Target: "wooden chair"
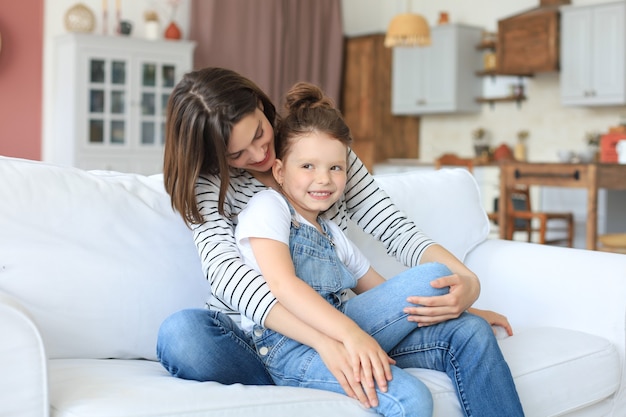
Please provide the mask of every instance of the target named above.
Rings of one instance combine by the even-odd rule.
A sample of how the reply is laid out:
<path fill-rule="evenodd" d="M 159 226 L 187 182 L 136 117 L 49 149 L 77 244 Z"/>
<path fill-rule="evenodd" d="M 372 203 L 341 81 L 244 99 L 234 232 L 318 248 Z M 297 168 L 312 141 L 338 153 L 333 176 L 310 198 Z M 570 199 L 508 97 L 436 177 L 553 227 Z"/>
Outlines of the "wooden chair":
<path fill-rule="evenodd" d="M 471 172 L 473 172 L 474 162 L 473 158 L 462 158 L 455 154 L 451 153 L 446 153 L 435 159 L 435 169 L 439 169 L 444 166 L 460 166 L 465 167 Z"/>
<path fill-rule="evenodd" d="M 529 186 L 518 185 L 511 188 L 511 198 L 507 205 L 507 215 L 512 219 L 508 223 L 508 229 L 506 233 L 507 239 L 512 240 L 515 231 L 523 231 L 527 233 L 527 239 L 530 243 L 533 231 L 538 233 L 538 243 L 543 244 L 555 244 L 564 243 L 569 247 L 573 247 L 574 227 L 573 213 L 569 212 L 556 212 L 534 211 L 532 209 Z M 552 239 L 547 239 L 548 230 L 553 231 L 565 231 L 565 236 Z M 552 227 L 549 230 L 549 222 L 554 223 L 553 220 L 560 220 L 564 222 L 566 226 L 560 228 Z M 533 228 L 533 220 L 537 220 L 539 224 L 539 228 Z"/>
<path fill-rule="evenodd" d="M 511 198 L 506 207 L 508 214 L 512 220 L 508 222 L 507 239 L 512 240 L 515 232 L 522 231 L 527 234 L 527 241 L 531 242 L 533 233 L 538 233 L 538 239 L 540 244 L 557 244 L 565 242 L 568 247 L 573 247 L 574 229 L 573 214 L 568 212 L 538 212 L 532 210 L 529 188 L 526 186 L 517 185 L 511 192 Z M 451 153 L 446 153 L 435 159 L 435 168 L 439 169 L 444 166 L 463 166 L 473 173 L 474 161 L 472 158 L 463 158 Z M 550 231 L 565 231 L 565 237 L 554 239 L 547 239 L 547 235 L 549 223 L 557 219 L 561 220 L 565 222 L 565 228 L 551 228 Z M 498 224 L 498 197 L 494 202 L 494 211 L 487 213 L 488 219 L 496 225 Z M 533 219 L 537 219 L 539 226 L 538 228 L 533 228 Z"/>

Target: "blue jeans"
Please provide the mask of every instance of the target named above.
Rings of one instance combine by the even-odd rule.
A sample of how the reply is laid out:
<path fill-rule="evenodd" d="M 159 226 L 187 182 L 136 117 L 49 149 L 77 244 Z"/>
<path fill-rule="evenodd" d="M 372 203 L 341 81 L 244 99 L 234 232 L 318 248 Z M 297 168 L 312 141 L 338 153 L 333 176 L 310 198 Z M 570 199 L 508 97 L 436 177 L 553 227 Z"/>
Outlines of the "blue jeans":
<path fill-rule="evenodd" d="M 386 352 L 406 338 L 411 333 L 420 331 L 416 324 L 408 321 L 407 316 L 402 310 L 409 305 L 406 300 L 408 296 L 417 294 L 429 296 L 446 294 L 448 290 L 433 289 L 424 277 L 433 276 L 449 275 L 450 271 L 442 264 L 426 264 L 411 269 L 370 290 L 343 303 L 339 303 L 338 308 L 355 321 L 366 332 L 374 337 Z M 345 392 L 327 368 L 315 350 L 275 332 L 256 326 L 252 336 L 258 352 L 277 385 L 295 386 L 321 389 L 341 393 Z M 423 382 L 399 367 L 392 366 L 393 379 L 389 382 L 387 393 L 377 389 L 379 404 L 374 410 L 385 417 L 432 416 L 433 406 L 431 393 Z"/>
<path fill-rule="evenodd" d="M 443 371 L 449 376 L 457 390 L 457 395 L 466 416 L 482 417 L 523 416 L 522 408 L 508 367 L 502 356 L 490 326 L 482 318 L 464 312 L 459 318 L 434 325 L 416 329 L 394 346 L 385 346 L 384 334 L 374 335 L 397 363 L 396 368 L 414 367 Z M 162 364 L 172 375 L 182 378 L 203 381 L 215 381 L 227 384 L 238 383 L 263 385 L 274 384 L 272 379 L 256 352 L 252 340 L 227 316 L 221 313 L 202 309 L 192 309 L 178 312 L 166 319 L 160 329 L 157 344 L 157 354 Z M 363 302 L 359 304 L 348 302 L 344 311 L 359 322 L 359 310 L 372 308 L 372 304 L 365 302 L 366 298 L 362 298 Z M 402 375 L 394 369 L 394 380 L 399 383 L 405 379 Z M 426 277 L 422 276 L 421 280 L 432 280 L 439 276 Z M 375 297 L 375 293 L 366 292 L 362 296 L 368 294 Z M 229 357 L 237 360 L 228 361 Z"/>

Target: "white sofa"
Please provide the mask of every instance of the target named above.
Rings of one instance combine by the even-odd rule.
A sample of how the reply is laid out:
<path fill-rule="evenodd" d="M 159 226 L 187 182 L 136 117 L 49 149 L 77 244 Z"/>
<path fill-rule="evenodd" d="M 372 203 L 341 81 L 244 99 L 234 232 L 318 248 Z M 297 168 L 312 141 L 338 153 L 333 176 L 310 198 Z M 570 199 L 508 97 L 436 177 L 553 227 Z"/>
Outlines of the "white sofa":
<path fill-rule="evenodd" d="M 173 378 L 155 360 L 156 333 L 163 319 L 178 309 L 203 306 L 209 294 L 190 232 L 171 207 L 159 177 L 105 172 L 89 172 L 31 161 L 0 157 L 0 417 L 38 417 L 269 416 L 274 417 L 365 416 L 374 414 L 345 396 L 309 389 L 263 386 L 222 385 L 212 382 L 201 383 Z M 464 170 L 443 170 L 430 173 L 393 174 L 376 177 L 382 186 L 423 229 L 463 259 L 482 279 L 482 292 L 476 307 L 496 310 L 508 316 L 516 332 L 513 337 L 501 337 L 500 344 L 511 368 L 527 416 L 626 416 L 626 399 L 624 363 L 626 306 L 626 256 L 497 240 L 486 240 L 488 225 L 473 178 Z M 433 391 L 436 417 L 462 416 L 450 380 L 439 371 L 413 370 Z M 400 267 L 383 253 L 377 243 L 355 230 L 349 231 L 383 274 L 391 274 Z"/>

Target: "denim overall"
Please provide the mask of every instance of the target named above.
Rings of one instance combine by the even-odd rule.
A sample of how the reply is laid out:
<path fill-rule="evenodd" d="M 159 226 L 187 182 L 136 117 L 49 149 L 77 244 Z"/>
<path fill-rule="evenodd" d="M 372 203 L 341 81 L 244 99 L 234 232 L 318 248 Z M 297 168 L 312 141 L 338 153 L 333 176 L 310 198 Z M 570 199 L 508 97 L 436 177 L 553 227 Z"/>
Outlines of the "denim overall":
<path fill-rule="evenodd" d="M 341 311 L 349 304 L 342 301 L 342 291 L 354 287 L 357 280 L 338 257 L 335 251 L 331 233 L 323 219 L 318 219 L 324 233 L 307 224 L 301 224 L 296 220 L 293 207 L 289 204 L 292 217 L 290 230 L 289 247 L 297 276 L 306 282 L 334 307 Z M 309 347 L 271 330 L 255 325 L 251 334 L 258 354 L 277 385 L 297 386 L 321 389 L 341 393 L 345 393 L 335 378 L 328 370 L 316 351 Z M 432 412 L 432 400 L 430 392 L 422 382 L 399 368 L 392 367 L 394 378 L 390 383 L 388 393 L 379 392 L 379 406 L 374 409 L 383 416 L 430 416 Z M 407 330 L 401 332 L 405 334 L 416 329 L 415 324 L 407 322 L 405 314 L 399 314 L 402 318 L 402 324 Z M 384 337 L 384 329 L 394 327 L 383 324 L 380 335 Z M 393 337 L 393 345 L 397 344 L 401 336 Z M 376 304 L 386 304 L 379 297 Z M 373 314 L 380 313 L 373 308 Z M 395 308 L 401 313 L 402 307 Z M 392 324 L 400 322 L 394 320 Z"/>

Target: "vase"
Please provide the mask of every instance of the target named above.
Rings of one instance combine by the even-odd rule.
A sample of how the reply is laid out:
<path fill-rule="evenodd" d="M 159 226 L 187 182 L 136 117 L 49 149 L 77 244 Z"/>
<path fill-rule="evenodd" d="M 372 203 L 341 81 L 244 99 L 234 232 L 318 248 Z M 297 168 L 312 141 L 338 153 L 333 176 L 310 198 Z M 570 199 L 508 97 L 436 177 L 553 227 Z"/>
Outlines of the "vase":
<path fill-rule="evenodd" d="M 155 20 L 145 21 L 145 35 L 146 39 L 151 40 L 156 40 L 158 39 L 160 35 L 160 31 L 159 22 Z"/>
<path fill-rule="evenodd" d="M 95 26 L 95 17 L 92 11 L 87 6 L 82 3 L 77 3 L 65 12 L 64 21 L 66 30 L 73 32 L 83 32 L 87 33 L 93 31 Z"/>
<path fill-rule="evenodd" d="M 164 38 L 173 40 L 177 40 L 181 39 L 182 33 L 180 29 L 177 24 L 173 21 L 172 20 L 166 28 L 164 34 Z"/>

